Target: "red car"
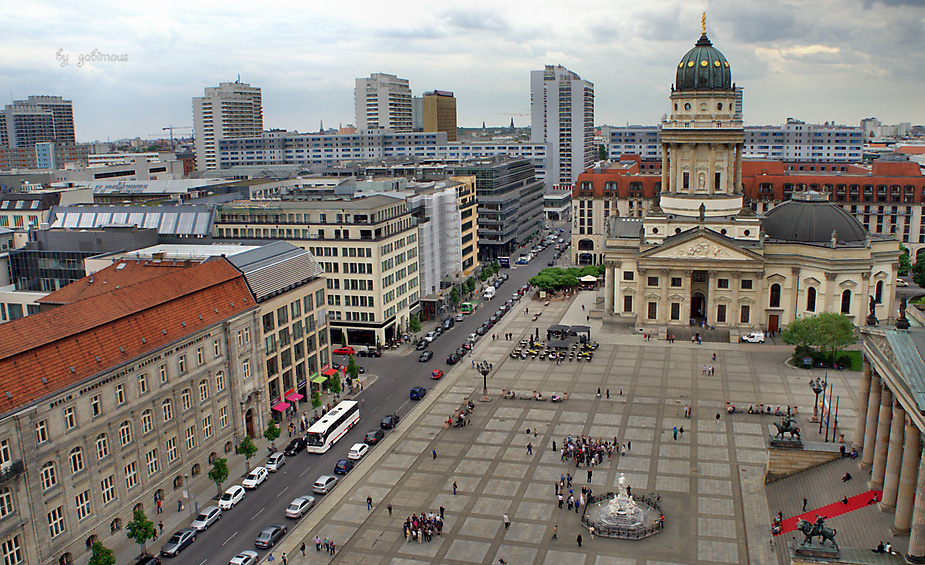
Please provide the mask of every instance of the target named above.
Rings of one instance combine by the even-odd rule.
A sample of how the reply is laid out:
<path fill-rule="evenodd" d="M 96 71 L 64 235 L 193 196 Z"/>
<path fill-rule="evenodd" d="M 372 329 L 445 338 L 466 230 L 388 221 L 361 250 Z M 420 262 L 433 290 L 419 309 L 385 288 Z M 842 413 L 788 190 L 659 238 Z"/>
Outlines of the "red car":
<path fill-rule="evenodd" d="M 445 373 L 441 370 L 437 369 L 432 372 L 432 376 L 431 378 L 435 380 L 440 379 L 444 374 Z"/>
<path fill-rule="evenodd" d="M 333 352 L 333 354 L 342 355 L 354 355 L 356 350 L 352 347 L 347 346 L 347 347 L 336 348 Z"/>

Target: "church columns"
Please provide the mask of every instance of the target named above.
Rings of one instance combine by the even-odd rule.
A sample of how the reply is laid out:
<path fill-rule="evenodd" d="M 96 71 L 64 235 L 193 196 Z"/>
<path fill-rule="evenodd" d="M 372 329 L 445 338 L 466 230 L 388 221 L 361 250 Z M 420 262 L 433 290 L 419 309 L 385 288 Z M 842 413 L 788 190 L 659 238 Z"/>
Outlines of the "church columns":
<path fill-rule="evenodd" d="M 606 261 L 605 282 L 605 312 L 609 315 L 613 315 L 617 314 L 614 309 L 614 301 L 616 269 L 619 265 L 615 262 L 611 261 Z"/>
<path fill-rule="evenodd" d="M 663 142 L 661 145 L 662 152 L 661 173 L 661 191 L 663 195 L 666 195 L 673 191 L 674 186 L 670 187 L 672 190 L 669 192 L 669 181 L 668 182 L 669 174 L 668 168 L 669 166 L 669 161 L 668 156 L 669 144 Z"/>
<path fill-rule="evenodd" d="M 909 533 L 911 516 L 913 508 L 913 497 L 915 490 L 917 471 L 921 457 L 921 435 L 917 427 L 910 418 L 906 418 L 905 426 L 903 454 L 900 475 L 892 532 L 896 535 L 904 535 Z"/>
<path fill-rule="evenodd" d="M 824 312 L 839 312 L 841 308 L 835 309 L 835 296 L 837 287 L 835 286 L 836 273 L 830 273 L 826 272 L 825 277 L 826 281 L 825 286 L 825 299 L 824 303 L 825 305 Z"/>
<path fill-rule="evenodd" d="M 740 194 L 741 177 L 742 163 L 742 156 L 743 144 L 738 142 L 735 146 L 735 156 L 734 179 L 734 187 L 733 194 Z"/>
<path fill-rule="evenodd" d="M 732 274 L 731 284 L 733 285 L 732 294 L 732 302 L 726 313 L 726 323 L 729 325 L 730 316 L 738 316 L 739 302 L 739 291 L 741 284 L 740 280 L 741 272 L 735 270 Z M 757 310 L 754 315 L 758 315 Z M 735 320 L 738 318 L 733 318 L 731 319 Z"/>
<path fill-rule="evenodd" d="M 868 303 L 868 298 L 870 295 L 870 272 L 861 272 L 862 284 L 862 292 L 861 305 L 859 311 L 858 324 L 859 326 L 866 317 L 865 311 Z"/>
<path fill-rule="evenodd" d="M 706 303 L 704 306 L 704 314 L 707 325 L 715 325 L 716 319 L 716 315 L 715 311 L 716 307 L 716 296 L 719 290 L 716 288 L 717 280 L 717 271 L 713 270 L 709 270 L 707 273 L 707 292 Z"/>
<path fill-rule="evenodd" d="M 876 371 L 872 371 L 871 377 L 870 392 L 868 396 L 868 402 L 862 456 L 860 466 L 863 468 L 870 468 L 873 463 L 877 433 L 877 426 L 880 404 L 881 388 L 882 388 L 880 376 Z"/>
<path fill-rule="evenodd" d="M 867 415 L 865 407 L 869 401 L 871 389 L 871 365 L 865 354 L 862 358 L 862 378 L 861 378 L 859 399 L 854 436 L 852 445 L 854 449 L 861 451 L 863 448 Z"/>
<path fill-rule="evenodd" d="M 890 433 L 892 414 L 893 395 L 889 388 L 884 384 L 882 387 L 880 398 L 879 419 L 877 426 L 877 437 L 875 449 L 871 479 L 869 483 L 870 488 L 875 490 L 883 487 L 887 455 L 890 442 Z"/>
<path fill-rule="evenodd" d="M 667 269 L 660 269 L 660 300 L 661 304 L 659 310 L 659 314 L 658 318 L 660 323 L 666 324 L 670 322 L 670 307 L 668 297 L 670 279 L 669 278 L 670 271 Z"/>
<path fill-rule="evenodd" d="M 791 267 L 791 271 L 793 279 L 793 283 L 791 286 L 792 297 L 791 304 L 791 320 L 795 320 L 799 318 L 799 299 L 800 277 L 801 269 L 798 267 Z"/>
<path fill-rule="evenodd" d="M 897 400 L 893 400 L 892 419 L 889 437 L 889 442 L 883 486 L 883 494 L 881 498 L 880 509 L 890 511 L 894 509 L 896 505 L 901 462 L 902 458 L 905 422 L 905 411 Z"/>
<path fill-rule="evenodd" d="M 907 562 L 914 563 L 925 563 L 925 458 L 920 458 L 920 462 L 916 492 L 916 502 L 912 517 L 910 537 L 907 556 Z"/>
<path fill-rule="evenodd" d="M 692 278 L 693 270 L 685 270 L 682 289 L 682 295 L 681 312 L 682 318 L 691 318 L 693 283 Z"/>
<path fill-rule="evenodd" d="M 708 158 L 708 169 L 706 181 L 706 186 L 709 187 L 709 194 L 712 195 L 722 192 L 720 187 L 715 185 L 714 181 L 715 177 L 715 160 L 716 144 L 707 144 L 709 153 Z"/>
<path fill-rule="evenodd" d="M 645 295 L 646 269 L 638 266 L 637 265 L 638 279 L 636 283 L 637 290 L 635 299 L 637 303 L 636 307 L 637 315 L 637 325 L 642 325 L 648 322 L 648 303 Z"/>

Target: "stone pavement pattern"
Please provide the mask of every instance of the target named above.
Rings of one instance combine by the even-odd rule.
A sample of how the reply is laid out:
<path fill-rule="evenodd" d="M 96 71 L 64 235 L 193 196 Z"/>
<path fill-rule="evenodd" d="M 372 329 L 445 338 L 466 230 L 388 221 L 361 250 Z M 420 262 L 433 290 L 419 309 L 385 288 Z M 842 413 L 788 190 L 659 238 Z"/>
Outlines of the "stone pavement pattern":
<path fill-rule="evenodd" d="M 474 354 L 495 364 L 489 383 L 494 400 L 478 404 L 466 429 L 444 429 L 443 423 L 463 401 L 481 388 L 481 378 L 467 362 L 455 367 L 402 423 L 399 430 L 372 454 L 378 459 L 359 466 L 332 496 L 314 511 L 276 554 L 288 551 L 290 563 L 399 564 L 440 563 L 536 563 L 584 565 L 626 564 L 777 563 L 768 541 L 771 516 L 763 484 L 768 417 L 725 413 L 725 403 L 791 405 L 811 410 L 813 396 L 806 385 L 807 373 L 782 364 L 787 354 L 725 343 L 698 347 L 687 343 L 643 342 L 640 335 L 601 333 L 601 321 L 592 321 L 593 337 L 601 343 L 591 363 L 509 359 L 508 354 L 516 342 L 484 338 Z M 622 472 L 636 493 L 658 492 L 667 523 L 663 533 L 638 542 L 590 537 L 576 513 L 555 507 L 554 484 L 561 474 L 571 472 L 576 493 L 586 483 L 586 471 L 563 462 L 550 445 L 571 434 L 633 443 L 628 453 L 593 469 L 591 487 L 597 494 L 613 490 Z M 587 323 L 580 305 L 590 303 L 590 293 L 582 293 L 575 302 L 522 303 L 494 329 L 500 333 L 513 331 L 517 338 L 554 323 Z M 431 542 L 405 542 L 400 526 L 412 513 L 435 512 L 446 506 L 445 530 Z M 569 391 L 569 400 L 558 404 L 500 397 L 501 387 L 528 394 L 535 389 L 547 395 Z M 844 376 L 841 421 L 852 421 L 851 376 Z M 333 538 L 339 545 L 336 556 L 314 551 L 314 536 Z M 303 538 L 309 547 L 303 559 L 296 548 Z M 704 364 L 716 367 L 714 376 L 701 375 Z M 374 498 L 374 510 L 366 511 L 366 496 Z M 686 405 L 693 406 L 693 418 L 683 417 Z M 511 518 L 510 530 L 503 527 L 503 513 Z M 541 324 L 530 320 L 542 308 Z M 685 429 L 674 441 L 673 427 Z M 394 515 L 390 518 L 385 505 L 392 503 Z M 527 442 L 534 445 L 533 454 L 527 455 Z M 580 548 L 575 539 L 580 532 L 584 540 Z M 558 524 L 558 540 L 550 539 Z"/>

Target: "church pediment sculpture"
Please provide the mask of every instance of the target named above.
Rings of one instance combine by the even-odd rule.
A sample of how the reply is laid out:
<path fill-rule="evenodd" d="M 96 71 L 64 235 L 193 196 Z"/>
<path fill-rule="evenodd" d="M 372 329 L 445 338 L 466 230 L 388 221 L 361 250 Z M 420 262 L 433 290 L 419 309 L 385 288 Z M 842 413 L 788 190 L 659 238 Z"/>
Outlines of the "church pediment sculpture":
<path fill-rule="evenodd" d="M 751 258 L 736 249 L 722 245 L 716 242 L 706 238 L 699 238 L 694 240 L 680 243 L 658 251 L 649 256 L 653 258 L 673 258 L 696 259 L 725 260 L 749 260 Z"/>

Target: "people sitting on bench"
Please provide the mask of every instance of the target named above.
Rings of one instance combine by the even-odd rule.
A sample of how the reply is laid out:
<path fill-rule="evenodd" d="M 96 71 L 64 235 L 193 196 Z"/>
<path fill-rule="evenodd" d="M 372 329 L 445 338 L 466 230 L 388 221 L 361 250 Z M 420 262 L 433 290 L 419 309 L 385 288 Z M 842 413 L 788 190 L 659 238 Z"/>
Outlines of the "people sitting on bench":
<path fill-rule="evenodd" d="M 846 482 L 852 479 L 852 477 L 850 473 L 846 472 L 842 478 L 842 482 Z"/>

